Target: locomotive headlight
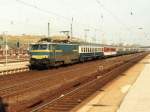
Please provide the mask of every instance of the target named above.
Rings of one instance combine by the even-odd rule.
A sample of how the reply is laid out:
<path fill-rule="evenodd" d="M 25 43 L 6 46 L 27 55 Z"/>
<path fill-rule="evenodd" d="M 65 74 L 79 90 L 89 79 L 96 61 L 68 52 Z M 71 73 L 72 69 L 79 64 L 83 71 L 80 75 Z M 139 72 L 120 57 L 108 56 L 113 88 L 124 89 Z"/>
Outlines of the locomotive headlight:
<path fill-rule="evenodd" d="M 32 58 L 37 59 L 41 59 L 48 58 L 48 55 L 32 55 Z"/>

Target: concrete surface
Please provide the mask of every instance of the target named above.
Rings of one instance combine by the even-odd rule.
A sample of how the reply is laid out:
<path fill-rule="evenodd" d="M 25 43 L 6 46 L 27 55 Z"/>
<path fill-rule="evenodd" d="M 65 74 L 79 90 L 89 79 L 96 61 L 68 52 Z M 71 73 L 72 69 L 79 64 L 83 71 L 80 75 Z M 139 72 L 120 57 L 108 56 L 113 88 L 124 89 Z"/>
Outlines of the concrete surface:
<path fill-rule="evenodd" d="M 145 92 L 143 90 L 147 91 L 147 99 L 148 97 L 148 93 L 150 97 L 150 94 L 149 89 L 147 86 L 150 86 L 150 75 L 148 80 L 148 75 L 146 76 L 144 76 L 143 73 L 146 70 L 144 69 L 149 69 L 149 71 L 150 73 L 150 68 L 145 67 L 150 65 L 146 64 L 149 62 L 150 58 L 150 56 L 147 56 L 142 60 L 128 70 L 121 74 L 120 75 L 120 76 L 108 84 L 99 91 L 98 91 L 90 97 L 87 99 L 80 105 L 75 108 L 74 108 L 72 112 L 118 112 L 145 112 L 143 111 L 132 111 L 134 110 L 128 111 L 130 110 L 123 111 L 122 108 L 124 108 L 128 109 L 128 107 L 126 106 L 124 107 L 121 103 L 125 97 L 130 90 L 135 87 L 132 85 L 136 85 L 134 83 L 140 79 L 142 80 L 144 78 L 142 77 L 146 77 L 147 81 L 146 83 L 148 84 L 149 81 L 149 85 L 145 86 L 147 85 L 141 85 L 142 90 L 140 90 L 141 91 L 143 91 L 143 95 L 143 97 Z M 143 105 L 144 104 L 148 103 L 149 100 L 150 102 L 150 98 L 145 100 L 142 101 L 140 101 L 140 103 L 143 102 Z M 139 94 L 139 89 L 135 93 L 136 95 L 137 93 L 136 98 L 139 98 L 140 94 L 142 94 L 142 93 Z M 148 108 L 148 106 L 150 107 L 150 105 L 147 106 L 146 107 L 142 106 L 141 105 L 141 109 L 144 108 Z M 120 107 L 121 104 L 121 109 L 119 111 L 118 108 Z M 149 90 L 146 90 L 145 89 L 145 87 L 147 87 Z M 137 80 L 138 76 L 140 78 Z M 135 97 L 131 100 L 133 101 Z M 143 82 L 141 80 L 141 82 L 142 84 Z M 144 103 L 143 101 L 144 101 L 146 102 Z M 131 108 L 133 106 L 132 104 Z M 134 109 L 136 108 L 134 107 L 133 107 Z M 150 112 L 150 111 L 146 111 L 149 112 Z M 146 71 L 148 72 L 147 70 Z"/>
<path fill-rule="evenodd" d="M 146 64 L 144 69 L 133 86 L 132 86 L 130 91 L 128 93 L 121 105 L 117 112 L 150 112 L 150 54 L 149 57 L 145 63 Z"/>

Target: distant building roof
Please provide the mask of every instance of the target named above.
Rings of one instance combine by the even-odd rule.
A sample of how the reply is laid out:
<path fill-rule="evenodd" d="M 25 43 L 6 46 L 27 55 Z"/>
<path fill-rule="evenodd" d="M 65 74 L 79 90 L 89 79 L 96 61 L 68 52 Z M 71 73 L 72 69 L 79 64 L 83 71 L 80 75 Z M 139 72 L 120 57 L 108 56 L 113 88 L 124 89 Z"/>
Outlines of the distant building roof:
<path fill-rule="evenodd" d="M 150 46 L 143 46 L 140 48 L 150 48 Z"/>

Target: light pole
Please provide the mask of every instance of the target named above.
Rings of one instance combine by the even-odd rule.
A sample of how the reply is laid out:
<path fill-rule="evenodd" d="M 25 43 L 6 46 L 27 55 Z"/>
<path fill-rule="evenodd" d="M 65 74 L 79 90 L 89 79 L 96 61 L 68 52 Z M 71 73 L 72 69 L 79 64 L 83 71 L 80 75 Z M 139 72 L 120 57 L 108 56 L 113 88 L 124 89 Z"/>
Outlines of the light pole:
<path fill-rule="evenodd" d="M 19 53 L 20 47 L 19 37 L 17 40 L 17 51 L 18 49 L 17 55 L 17 59 L 18 61 L 20 57 L 19 56 L 20 51 Z"/>
<path fill-rule="evenodd" d="M 7 52 L 8 47 L 7 42 L 7 34 L 6 36 L 7 32 L 8 31 L 4 31 L 3 34 L 3 38 L 5 38 L 5 65 L 7 66 L 8 61 Z"/>
<path fill-rule="evenodd" d="M 91 30 L 87 29 L 84 29 L 85 37 L 85 42 L 87 42 L 87 33 Z"/>
<path fill-rule="evenodd" d="M 48 22 L 48 39 L 50 36 L 50 22 Z"/>
<path fill-rule="evenodd" d="M 98 29 L 94 29 L 94 42 L 97 43 L 97 33 Z"/>
<path fill-rule="evenodd" d="M 73 16 L 71 21 L 70 28 L 70 36 L 72 40 L 73 34 Z"/>

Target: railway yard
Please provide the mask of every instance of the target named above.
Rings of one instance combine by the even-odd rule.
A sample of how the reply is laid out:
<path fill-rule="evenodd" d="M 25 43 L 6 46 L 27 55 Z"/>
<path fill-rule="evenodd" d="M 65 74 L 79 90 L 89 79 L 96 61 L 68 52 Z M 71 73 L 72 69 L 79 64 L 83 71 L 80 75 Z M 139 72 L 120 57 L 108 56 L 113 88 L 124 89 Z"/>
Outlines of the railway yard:
<path fill-rule="evenodd" d="M 137 53 L 133 54 L 125 55 L 98 60 L 88 61 L 84 63 L 79 63 L 71 65 L 65 65 L 47 70 L 33 70 L 19 73 L 15 73 L 10 75 L 0 75 L 0 94 L 2 101 L 4 107 L 7 112 L 63 112 L 74 111 L 75 107 L 79 106 L 81 104 L 90 96 L 98 91 L 102 92 L 101 88 L 112 80 L 135 64 L 149 54 L 146 52 Z"/>
<path fill-rule="evenodd" d="M 149 5 L 150 1 L 146 0 L 138 0 L 128 1 L 118 0 L 114 1 L 102 0 L 24 0 L 0 0 L 0 9 L 1 13 L 0 22 L 0 100 L 0 112 L 150 112 L 150 91 L 149 87 L 150 83 L 150 25 L 149 19 L 150 15 L 146 12 L 150 9 Z"/>

